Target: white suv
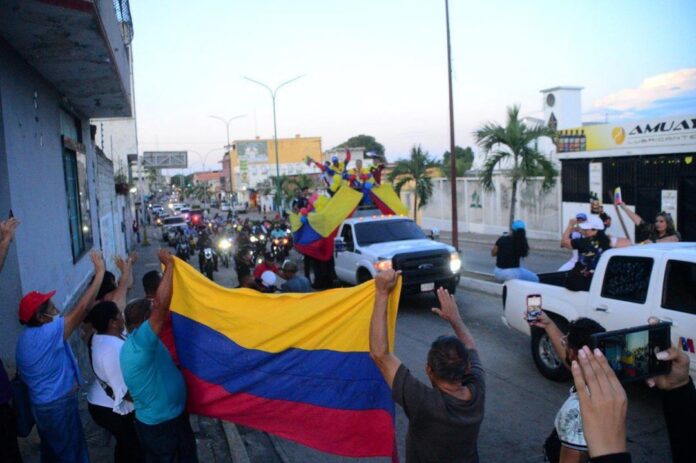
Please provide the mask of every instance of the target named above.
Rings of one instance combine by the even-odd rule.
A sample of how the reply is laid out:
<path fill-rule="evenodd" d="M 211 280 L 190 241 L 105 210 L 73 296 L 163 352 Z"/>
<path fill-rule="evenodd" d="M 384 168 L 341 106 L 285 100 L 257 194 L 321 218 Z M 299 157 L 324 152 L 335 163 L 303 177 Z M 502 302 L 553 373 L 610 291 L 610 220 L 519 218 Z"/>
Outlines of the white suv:
<path fill-rule="evenodd" d="M 460 278 L 461 261 L 458 253 L 454 247 L 429 239 L 413 220 L 399 216 L 370 215 L 365 217 L 355 217 L 345 220 L 339 228 L 334 247 L 335 271 L 340 281 L 352 284 L 358 284 L 373 278 L 377 272 L 391 268 L 402 271 L 403 279 L 402 293 L 413 293 L 428 292 L 440 287 L 444 287 L 454 294 Z"/>

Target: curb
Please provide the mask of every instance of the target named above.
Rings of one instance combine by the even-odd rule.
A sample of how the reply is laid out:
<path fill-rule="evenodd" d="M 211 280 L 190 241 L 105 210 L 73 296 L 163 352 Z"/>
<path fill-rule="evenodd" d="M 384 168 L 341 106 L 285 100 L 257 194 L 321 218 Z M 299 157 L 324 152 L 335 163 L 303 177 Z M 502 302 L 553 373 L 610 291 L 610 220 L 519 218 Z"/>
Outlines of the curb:
<path fill-rule="evenodd" d="M 239 433 L 235 424 L 226 421 L 220 420 L 222 424 L 232 460 L 233 463 L 251 463 L 244 443 Z"/>
<path fill-rule="evenodd" d="M 500 283 L 488 281 L 483 279 L 470 277 L 462 276 L 458 286 L 464 289 L 486 294 L 491 296 L 502 297 L 503 286 Z"/>

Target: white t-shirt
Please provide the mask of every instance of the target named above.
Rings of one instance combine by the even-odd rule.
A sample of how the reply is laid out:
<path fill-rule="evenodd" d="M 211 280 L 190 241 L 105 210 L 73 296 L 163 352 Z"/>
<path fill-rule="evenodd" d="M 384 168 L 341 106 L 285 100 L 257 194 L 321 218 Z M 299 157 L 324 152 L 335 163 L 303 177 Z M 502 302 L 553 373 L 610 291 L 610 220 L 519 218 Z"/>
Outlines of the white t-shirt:
<path fill-rule="evenodd" d="M 588 450 L 583 431 L 579 400 L 575 389 L 571 388 L 569 397 L 564 403 L 558 412 L 555 419 L 555 428 L 562 445 L 575 450 L 587 452 Z"/>
<path fill-rule="evenodd" d="M 115 400 L 109 397 L 100 383 L 96 378 L 89 388 L 87 395 L 88 402 L 94 405 L 110 408 L 117 414 L 124 415 L 134 411 L 133 403 L 123 399 L 128 391 L 121 370 L 119 357 L 124 341 L 116 336 L 94 334 L 92 341 L 92 364 L 97 377 L 110 386 L 113 392 Z"/>

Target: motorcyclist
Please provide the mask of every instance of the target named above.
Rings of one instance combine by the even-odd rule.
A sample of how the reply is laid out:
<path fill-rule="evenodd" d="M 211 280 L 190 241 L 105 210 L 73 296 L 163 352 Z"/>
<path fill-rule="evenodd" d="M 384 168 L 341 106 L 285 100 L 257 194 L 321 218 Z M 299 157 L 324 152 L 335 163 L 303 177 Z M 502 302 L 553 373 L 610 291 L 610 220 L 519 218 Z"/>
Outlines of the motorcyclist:
<path fill-rule="evenodd" d="M 199 268 L 203 268 L 204 259 L 205 259 L 204 253 L 205 249 L 212 249 L 212 256 L 214 263 L 214 267 L 215 271 L 218 271 L 218 258 L 213 246 L 211 237 L 207 230 L 202 230 L 199 235 L 199 238 L 197 243 L 197 247 L 199 251 Z"/>

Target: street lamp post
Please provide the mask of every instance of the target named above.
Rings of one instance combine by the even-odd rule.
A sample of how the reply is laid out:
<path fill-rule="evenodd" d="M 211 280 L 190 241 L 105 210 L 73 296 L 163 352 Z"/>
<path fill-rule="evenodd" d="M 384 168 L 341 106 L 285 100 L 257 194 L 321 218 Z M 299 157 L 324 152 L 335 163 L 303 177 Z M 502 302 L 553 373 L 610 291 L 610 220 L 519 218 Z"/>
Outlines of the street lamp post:
<path fill-rule="evenodd" d="M 206 170 L 206 165 L 207 157 L 212 153 L 219 150 L 221 148 L 215 148 L 211 150 L 210 150 L 204 155 L 203 155 L 199 152 L 195 150 L 191 150 L 189 149 L 188 151 L 193 153 L 197 155 L 201 163 L 204 173 Z M 204 200 L 204 203 L 207 207 L 208 201 L 207 181 L 205 182 L 206 186 L 206 192 Z"/>
<path fill-rule="evenodd" d="M 230 194 L 233 195 L 234 193 L 234 180 L 233 182 L 234 175 L 232 161 L 232 156 L 230 138 L 230 129 L 229 129 L 231 121 L 247 116 L 245 115 L 239 115 L 228 119 L 218 116 L 210 115 L 210 117 L 221 121 L 225 124 L 226 128 L 227 138 L 227 144 L 225 147 L 227 151 L 229 157 L 230 173 Z"/>
<path fill-rule="evenodd" d="M 276 110 L 276 96 L 279 89 L 286 85 L 303 77 L 305 75 L 300 75 L 298 76 L 283 82 L 273 89 L 264 83 L 248 77 L 242 77 L 245 79 L 261 86 L 268 90 L 271 96 L 272 100 L 273 115 L 274 135 L 275 158 L 276 166 L 276 194 L 274 200 L 276 203 L 276 207 L 280 206 L 277 202 L 278 194 L 280 189 L 279 180 L 280 182 L 279 163 L 278 142 L 277 133 Z"/>

